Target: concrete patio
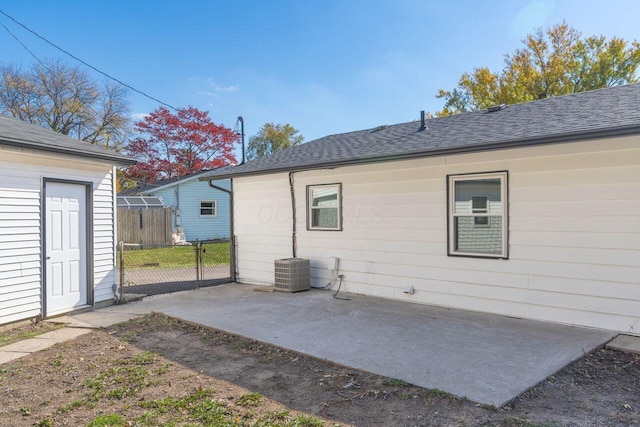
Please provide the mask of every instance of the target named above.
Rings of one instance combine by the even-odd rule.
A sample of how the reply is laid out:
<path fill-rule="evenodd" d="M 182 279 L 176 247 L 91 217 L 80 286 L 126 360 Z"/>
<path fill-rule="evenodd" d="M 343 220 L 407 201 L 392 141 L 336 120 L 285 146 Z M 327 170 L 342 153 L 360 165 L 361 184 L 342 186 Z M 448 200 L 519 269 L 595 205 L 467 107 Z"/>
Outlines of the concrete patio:
<path fill-rule="evenodd" d="M 616 334 L 612 332 L 568 326 L 354 295 L 348 295 L 349 301 L 334 299 L 331 292 L 318 290 L 293 294 L 256 292 L 252 285 L 228 284 L 220 286 L 146 298 L 142 301 L 67 317 L 78 326 L 102 326 L 153 311 L 305 353 L 351 367 L 398 379 L 427 388 L 436 388 L 480 403 L 501 406 L 579 357 L 612 339 Z"/>

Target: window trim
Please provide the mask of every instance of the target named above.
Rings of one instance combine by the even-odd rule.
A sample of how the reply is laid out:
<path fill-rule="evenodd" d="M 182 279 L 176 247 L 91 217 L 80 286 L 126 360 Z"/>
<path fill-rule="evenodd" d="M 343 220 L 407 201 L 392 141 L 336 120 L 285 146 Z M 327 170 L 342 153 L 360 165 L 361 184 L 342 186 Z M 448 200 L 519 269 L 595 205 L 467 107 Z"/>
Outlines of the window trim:
<path fill-rule="evenodd" d="M 218 209 L 217 206 L 217 200 L 215 199 L 203 199 L 199 200 L 199 207 L 198 211 L 199 213 L 199 217 L 204 218 L 217 218 Z M 203 210 L 202 203 L 204 202 L 210 202 L 213 204 L 213 208 L 212 208 L 214 212 L 212 215 L 203 215 L 202 212 L 202 208 Z M 208 208 L 203 208 L 206 209 L 210 209 Z"/>
<path fill-rule="evenodd" d="M 331 183 L 329 184 L 319 184 L 307 185 L 306 198 L 307 224 L 307 231 L 343 231 L 342 202 L 342 183 Z M 336 187 L 338 199 L 337 202 L 337 216 L 338 222 L 337 227 L 316 227 L 312 226 L 312 213 L 313 209 L 312 202 L 312 193 L 313 189 L 321 188 L 325 188 L 328 187 Z"/>
<path fill-rule="evenodd" d="M 447 175 L 447 255 L 451 256 L 481 258 L 508 259 L 509 255 L 508 251 L 509 247 L 509 218 L 508 209 L 509 201 L 508 197 L 509 189 L 509 180 L 508 171 L 478 172 L 472 173 Z M 455 194 L 454 187 L 456 182 L 463 181 L 469 181 L 481 179 L 494 179 L 499 178 L 501 182 L 501 187 L 500 191 L 501 197 L 502 237 L 502 246 L 500 254 L 492 254 L 472 252 L 455 251 L 455 245 L 454 214 L 453 209 L 455 205 Z M 490 211 L 483 215 L 490 216 Z M 491 222 L 489 219 L 489 227 Z"/>

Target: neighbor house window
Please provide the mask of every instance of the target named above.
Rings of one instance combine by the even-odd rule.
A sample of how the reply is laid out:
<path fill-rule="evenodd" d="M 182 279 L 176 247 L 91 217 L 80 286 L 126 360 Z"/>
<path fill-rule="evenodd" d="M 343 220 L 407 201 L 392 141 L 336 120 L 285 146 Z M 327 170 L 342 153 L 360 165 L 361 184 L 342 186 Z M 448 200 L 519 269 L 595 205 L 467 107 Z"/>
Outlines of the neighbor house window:
<path fill-rule="evenodd" d="M 202 200 L 198 203 L 200 203 L 200 216 L 203 217 L 215 217 L 217 214 L 217 204 L 216 200 Z"/>
<path fill-rule="evenodd" d="M 308 186 L 308 194 L 307 198 L 308 212 L 308 228 L 311 230 L 341 230 L 342 226 L 341 201 L 341 184 L 332 184 L 328 185 L 318 185 Z"/>
<path fill-rule="evenodd" d="M 448 176 L 448 206 L 449 214 L 448 249 L 449 255 L 473 256 L 503 258 L 508 257 L 507 177 L 507 172 L 488 173 Z"/>

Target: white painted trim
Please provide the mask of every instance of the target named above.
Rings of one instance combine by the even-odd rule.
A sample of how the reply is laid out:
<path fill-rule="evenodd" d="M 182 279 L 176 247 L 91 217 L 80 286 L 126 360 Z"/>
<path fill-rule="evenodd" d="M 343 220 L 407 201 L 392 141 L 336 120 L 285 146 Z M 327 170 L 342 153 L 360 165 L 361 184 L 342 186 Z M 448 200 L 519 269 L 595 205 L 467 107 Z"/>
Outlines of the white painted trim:
<path fill-rule="evenodd" d="M 117 301 L 121 300 L 122 296 L 120 292 L 121 291 L 120 280 L 120 274 L 118 274 L 117 265 L 118 249 L 119 245 L 117 229 L 117 211 L 118 207 L 117 202 L 117 188 L 118 184 L 117 169 L 115 165 L 112 169 L 112 184 L 111 188 L 112 194 L 113 213 L 111 216 L 111 222 L 113 229 L 113 269 L 115 273 L 114 284 L 114 299 Z"/>
<path fill-rule="evenodd" d="M 307 186 L 307 226 L 308 230 L 321 231 L 342 231 L 342 185 L 338 183 L 336 184 L 325 184 L 311 185 Z M 336 227 L 325 227 L 313 226 L 312 222 L 313 220 L 313 190 L 322 188 L 326 189 L 334 187 L 337 194 L 337 223 Z M 314 208 L 317 209 L 331 209 L 329 208 Z"/>
<path fill-rule="evenodd" d="M 508 172 L 504 171 L 500 172 L 476 173 L 454 175 L 447 176 L 447 189 L 449 198 L 448 209 L 448 247 L 450 256 L 466 256 L 488 258 L 496 258 L 507 259 L 508 253 Z M 455 243 L 455 234 L 454 226 L 456 217 L 486 217 L 497 216 L 494 212 L 481 213 L 459 214 L 455 214 L 455 185 L 457 182 L 490 179 L 496 179 L 500 179 L 500 196 L 501 194 L 500 214 L 502 221 L 501 228 L 502 246 L 500 254 L 494 254 L 478 252 L 467 252 L 456 250 Z"/>
<path fill-rule="evenodd" d="M 88 182 L 54 179 L 47 177 L 43 177 L 43 217 L 42 250 L 44 257 L 43 276 L 43 314 L 45 318 L 57 314 L 74 310 L 86 306 L 90 306 L 93 299 L 93 261 L 93 249 L 94 239 L 92 234 L 93 212 L 93 182 Z M 74 199 L 81 202 L 78 211 L 80 220 L 76 223 L 77 229 L 69 228 L 63 233 L 64 227 L 57 230 L 61 236 L 69 237 L 77 230 L 77 245 L 78 258 L 72 258 L 71 261 L 78 261 L 80 265 L 77 278 L 79 301 L 72 301 L 74 305 L 68 306 L 69 300 L 67 291 L 72 291 L 69 282 L 72 276 L 63 276 L 65 294 L 56 303 L 65 306 L 53 308 L 53 300 L 57 296 L 52 294 L 54 282 L 53 270 L 50 264 L 55 256 L 49 250 L 55 240 L 55 236 L 52 230 L 54 223 L 50 221 L 50 205 L 56 198 L 64 198 L 70 191 L 70 187 L 80 191 L 82 198 Z M 67 256 L 71 256 L 71 250 L 58 251 L 62 258 L 58 258 L 68 267 Z M 70 221 L 63 221 L 68 226 L 75 225 Z"/>
<path fill-rule="evenodd" d="M 204 218 L 217 218 L 218 216 L 218 207 L 217 200 L 215 199 L 200 199 L 198 203 L 198 209 L 199 217 Z M 202 208 L 203 210 L 202 204 L 203 202 L 208 203 L 212 203 L 214 212 L 213 215 L 203 215 L 202 212 Z M 207 207 L 203 209 L 210 209 Z"/>

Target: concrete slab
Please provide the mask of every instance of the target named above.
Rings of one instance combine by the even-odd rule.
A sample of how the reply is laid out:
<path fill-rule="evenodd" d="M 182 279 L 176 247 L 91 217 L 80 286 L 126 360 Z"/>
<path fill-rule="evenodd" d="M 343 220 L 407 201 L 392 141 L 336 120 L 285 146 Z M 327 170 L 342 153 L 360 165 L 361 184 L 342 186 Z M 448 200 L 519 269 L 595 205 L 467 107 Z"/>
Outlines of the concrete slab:
<path fill-rule="evenodd" d="M 210 288 L 153 297 L 131 304 L 131 310 L 142 312 L 157 311 L 186 320 L 277 345 L 356 368 L 398 379 L 427 388 L 436 388 L 481 403 L 501 406 L 571 362 L 613 338 L 613 332 L 582 328 L 408 303 L 349 294 L 350 301 L 335 300 L 330 292 L 317 290 L 292 294 L 255 292 L 249 285 L 230 284 Z"/>
<path fill-rule="evenodd" d="M 138 317 L 146 313 L 146 311 L 141 312 L 136 310 L 133 304 L 126 304 L 124 305 L 112 306 L 100 309 L 94 311 L 68 315 L 57 318 L 52 320 L 58 322 L 67 323 L 70 328 L 103 328 Z"/>
<path fill-rule="evenodd" d="M 617 350 L 622 351 L 640 354 L 640 336 L 620 335 L 608 343 L 606 347 Z"/>
<path fill-rule="evenodd" d="M 0 349 L 0 365 L 8 363 L 30 354 L 30 353 L 17 352 L 9 351 L 5 351 L 2 349 Z"/>
<path fill-rule="evenodd" d="M 90 329 L 79 329 L 64 328 L 48 332 L 35 337 L 23 340 L 1 347 L 0 346 L 0 351 L 5 352 L 14 352 L 27 354 L 42 350 L 57 344 L 73 339 L 90 332 Z"/>
<path fill-rule="evenodd" d="M 2 347 L 2 351 L 15 352 L 26 353 L 30 353 L 38 351 L 43 350 L 55 344 L 55 340 L 51 338 L 41 338 L 32 338 L 19 341 Z"/>
<path fill-rule="evenodd" d="M 77 338 L 78 337 L 87 334 L 92 331 L 89 329 L 65 328 L 60 329 L 48 332 L 41 335 L 33 338 L 35 340 L 43 339 L 44 340 L 48 340 L 52 342 L 52 345 L 60 343 Z"/>
<path fill-rule="evenodd" d="M 64 315 L 57 317 L 48 319 L 45 321 L 49 323 L 60 324 L 64 324 L 71 328 L 96 328 L 88 323 L 82 321 L 76 318 L 77 315 Z"/>

